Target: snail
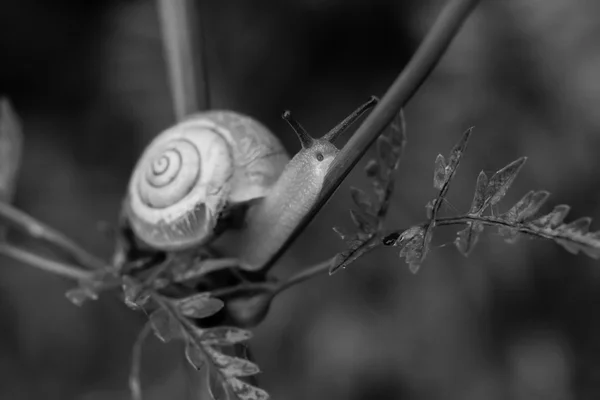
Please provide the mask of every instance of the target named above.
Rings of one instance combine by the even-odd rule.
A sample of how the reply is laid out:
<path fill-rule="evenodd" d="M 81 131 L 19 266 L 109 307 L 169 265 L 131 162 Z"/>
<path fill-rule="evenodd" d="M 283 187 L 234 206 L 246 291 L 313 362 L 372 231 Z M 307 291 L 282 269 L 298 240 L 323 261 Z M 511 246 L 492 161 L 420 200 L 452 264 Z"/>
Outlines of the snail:
<path fill-rule="evenodd" d="M 293 127 L 303 147 L 294 157 L 290 158 L 278 138 L 261 123 L 248 116 L 230 111 L 207 111 L 192 115 L 161 133 L 148 144 L 138 161 L 131 176 L 124 205 L 124 215 L 136 238 L 154 250 L 179 251 L 209 244 L 219 235 L 218 225 L 229 212 L 246 206 L 243 222 L 236 232 L 234 247 L 241 268 L 251 271 L 259 270 L 282 245 L 319 196 L 329 166 L 339 151 L 332 142 L 365 111 L 378 101 L 373 97 L 321 138 L 313 138 L 286 112 L 283 117 Z"/>

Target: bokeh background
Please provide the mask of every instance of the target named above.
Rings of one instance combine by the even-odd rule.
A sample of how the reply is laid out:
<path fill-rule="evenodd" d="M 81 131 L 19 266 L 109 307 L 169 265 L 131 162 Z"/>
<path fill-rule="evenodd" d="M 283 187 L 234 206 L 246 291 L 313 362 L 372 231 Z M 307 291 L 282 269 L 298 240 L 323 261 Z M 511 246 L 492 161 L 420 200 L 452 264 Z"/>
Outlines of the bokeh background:
<path fill-rule="evenodd" d="M 510 246 L 489 230 L 468 260 L 452 246 L 452 230 L 436 235 L 434 249 L 418 274 L 412 275 L 394 249 L 379 249 L 333 277 L 323 276 L 283 293 L 255 333 L 252 348 L 264 371 L 259 380 L 275 399 L 408 399 L 414 400 L 527 399 L 596 399 L 600 394 L 600 273 L 598 261 L 572 255 L 553 243 L 526 240 Z M 503 204 L 508 207 L 530 189 L 547 189 L 553 194 L 544 211 L 561 202 L 574 206 L 570 218 L 599 215 L 600 49 L 600 4 L 590 0 L 484 0 L 464 27 L 437 68 L 407 108 L 409 143 L 400 171 L 388 227 L 406 227 L 425 218 L 424 206 L 433 196 L 432 171 L 435 155 L 447 152 L 465 129 L 474 124 L 474 135 L 450 193 L 447 214 L 468 208 L 479 170 L 492 172 L 524 154 L 530 158 Z M 108 258 L 112 250 L 112 236 L 105 228 L 114 224 L 132 166 L 146 143 L 173 121 L 154 1 L 66 1 L 19 0 L 0 4 L 0 92 L 11 99 L 25 126 L 25 152 L 15 204 L 74 238 L 91 251 Z M 300 147 L 279 114 L 288 107 L 309 131 L 322 134 L 372 94 L 381 96 L 411 55 L 444 2 L 439 0 L 386 1 L 294 0 L 204 2 L 213 105 L 250 114 L 277 132 L 291 153 Z M 127 382 L 132 344 L 145 319 L 108 296 L 78 309 L 63 296 L 72 283 L 3 258 L 0 262 L 0 399 L 96 400 L 128 398 Z M 363 161 L 275 270 L 282 277 L 344 248 L 331 226 L 349 226 L 349 184 L 369 188 L 362 171 Z M 146 399 L 193 399 L 193 374 L 183 363 L 180 347 L 150 339 L 143 355 L 143 388 Z"/>

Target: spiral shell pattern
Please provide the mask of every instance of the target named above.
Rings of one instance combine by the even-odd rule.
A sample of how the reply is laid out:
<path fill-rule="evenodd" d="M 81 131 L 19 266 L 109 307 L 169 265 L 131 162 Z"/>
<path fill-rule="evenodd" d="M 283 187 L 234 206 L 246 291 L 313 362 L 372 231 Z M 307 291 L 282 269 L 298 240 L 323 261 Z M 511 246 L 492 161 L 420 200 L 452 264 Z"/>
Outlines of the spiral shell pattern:
<path fill-rule="evenodd" d="M 280 142 L 266 127 L 249 117 L 229 111 L 209 111 L 192 116 L 158 135 L 147 147 L 140 158 L 131 177 L 125 207 L 126 215 L 135 234 L 141 241 L 154 248 L 162 250 L 178 250 L 204 244 L 211 239 L 220 216 L 226 208 L 265 196 L 281 174 L 289 158 Z"/>

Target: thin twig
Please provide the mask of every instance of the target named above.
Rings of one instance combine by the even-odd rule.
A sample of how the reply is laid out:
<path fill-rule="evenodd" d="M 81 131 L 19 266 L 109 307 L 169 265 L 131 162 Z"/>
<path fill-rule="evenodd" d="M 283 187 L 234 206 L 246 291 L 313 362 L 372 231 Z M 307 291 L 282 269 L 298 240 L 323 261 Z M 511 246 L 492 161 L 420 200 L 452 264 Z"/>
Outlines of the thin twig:
<path fill-rule="evenodd" d="M 133 345 L 131 367 L 129 378 L 129 386 L 132 400 L 142 400 L 141 379 L 141 367 L 142 351 L 144 342 L 152 330 L 152 326 L 150 322 L 147 322 L 140 331 Z"/>
<path fill-rule="evenodd" d="M 334 261 L 334 258 L 321 262 L 307 268 L 305 268 L 301 271 L 287 279 L 288 280 L 283 281 L 276 286 L 273 291 L 273 295 L 276 295 L 289 288 L 295 285 L 310 279 L 318 275 L 324 274 L 328 272 L 330 267 Z"/>
<path fill-rule="evenodd" d="M 51 260 L 14 246 L 5 243 L 0 245 L 0 253 L 11 258 L 32 266 L 58 275 L 79 281 L 84 280 L 91 280 L 93 277 L 93 272 L 82 270 L 75 266 Z"/>
<path fill-rule="evenodd" d="M 370 146 L 391 122 L 394 117 L 409 101 L 437 64 L 469 14 L 481 0 L 450 0 L 441 12 L 434 24 L 412 58 L 372 112 L 361 125 L 336 157 L 329 169 L 322 191 L 318 200 L 304 217 L 286 241 L 265 266 L 269 269 L 283 254 L 312 220 L 318 212 L 327 202 L 341 183 L 354 167 Z"/>
<path fill-rule="evenodd" d="M 194 0 L 158 0 L 158 8 L 163 38 L 163 46 L 166 59 L 174 110 L 177 120 L 181 120 L 190 114 L 210 108 L 210 98 L 206 64 L 206 57 L 205 42 L 203 38 L 203 27 L 201 21 L 201 15 Z"/>
<path fill-rule="evenodd" d="M 233 286 L 212 291 L 211 295 L 215 297 L 221 297 L 234 295 L 251 292 L 267 292 L 274 296 L 295 285 L 303 282 L 318 275 L 327 273 L 333 261 L 333 258 L 313 265 L 293 275 L 289 278 L 283 281 L 277 283 L 269 282 L 248 282 Z"/>
<path fill-rule="evenodd" d="M 108 265 L 105 262 L 88 252 L 63 234 L 48 226 L 42 223 L 20 210 L 4 202 L 0 202 L 0 220 L 7 223 L 11 226 L 20 230 L 32 237 L 46 242 L 54 246 L 63 251 L 83 267 L 92 270 L 107 269 Z"/>

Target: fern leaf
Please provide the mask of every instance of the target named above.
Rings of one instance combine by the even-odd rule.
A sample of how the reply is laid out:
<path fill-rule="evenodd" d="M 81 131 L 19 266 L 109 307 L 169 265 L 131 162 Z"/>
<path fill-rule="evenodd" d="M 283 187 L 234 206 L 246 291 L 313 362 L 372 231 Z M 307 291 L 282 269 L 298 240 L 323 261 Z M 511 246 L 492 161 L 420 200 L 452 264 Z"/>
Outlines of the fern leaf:
<path fill-rule="evenodd" d="M 149 316 L 149 320 L 156 337 L 163 342 L 168 342 L 174 339 L 182 338 L 183 334 L 181 325 L 165 310 L 161 308 L 155 311 Z"/>
<path fill-rule="evenodd" d="M 210 296 L 210 293 L 204 292 L 203 293 L 199 293 L 186 298 L 175 300 L 174 305 L 178 307 L 181 313 L 186 316 L 193 318 L 205 318 L 215 314 L 221 310 L 224 306 L 223 300 L 218 299 Z"/>
<path fill-rule="evenodd" d="M 361 211 L 365 214 L 370 215 L 374 215 L 373 210 L 373 205 L 367 194 L 362 189 L 355 187 L 350 188 L 351 197 L 359 209 Z"/>
<path fill-rule="evenodd" d="M 260 371 L 258 365 L 242 358 L 234 357 L 226 355 L 214 349 L 212 346 L 204 344 L 204 349 L 208 355 L 212 358 L 214 365 L 219 368 L 221 374 L 227 378 L 231 378 L 251 376 L 259 373 Z"/>
<path fill-rule="evenodd" d="M 468 257 L 474 248 L 478 241 L 480 236 L 484 229 L 484 224 L 477 222 L 472 222 L 467 224 L 467 226 L 465 229 L 458 232 L 454 243 L 460 252 L 466 257 Z"/>
<path fill-rule="evenodd" d="M 485 194 L 488 183 L 488 178 L 484 171 L 481 171 L 477 179 L 476 185 L 475 192 L 470 209 L 469 214 L 479 215 L 484 204 L 485 200 Z"/>
<path fill-rule="evenodd" d="M 435 161 L 433 185 L 436 190 L 441 190 L 446 182 L 447 174 L 447 167 L 445 159 L 442 154 L 438 154 Z"/>
<path fill-rule="evenodd" d="M 480 213 L 484 211 L 488 207 L 496 204 L 503 198 L 517 176 L 527 159 L 526 157 L 521 157 L 496 172 L 489 180 L 486 188 L 484 204 L 480 211 Z"/>
<path fill-rule="evenodd" d="M 552 230 L 562 224 L 563 220 L 565 219 L 568 214 L 570 210 L 570 206 L 566 205 L 556 205 L 552 212 L 537 219 L 531 223 L 541 228 L 548 229 Z"/>
<path fill-rule="evenodd" d="M 190 341 L 187 341 L 185 349 L 185 355 L 187 360 L 190 364 L 193 367 L 197 370 L 201 370 L 206 364 L 206 359 L 204 354 L 195 344 Z"/>
<path fill-rule="evenodd" d="M 241 328 L 230 326 L 220 326 L 212 328 L 204 329 L 200 337 L 201 342 L 209 345 L 224 346 L 245 342 L 249 340 L 253 337 L 252 332 Z"/>

